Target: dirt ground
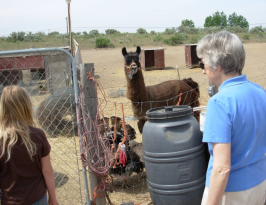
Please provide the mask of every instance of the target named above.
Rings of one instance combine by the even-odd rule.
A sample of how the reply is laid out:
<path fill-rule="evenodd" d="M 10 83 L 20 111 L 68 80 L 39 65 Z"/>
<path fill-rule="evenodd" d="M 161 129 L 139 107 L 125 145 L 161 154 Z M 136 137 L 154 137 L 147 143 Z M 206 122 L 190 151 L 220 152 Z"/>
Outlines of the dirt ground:
<path fill-rule="evenodd" d="M 190 77 L 199 84 L 200 90 L 200 105 L 207 105 L 209 97 L 207 92 L 208 84 L 207 76 L 203 75 L 200 68 L 196 68 L 190 69 L 185 66 L 185 52 L 184 45 L 181 46 L 174 46 L 164 47 L 165 55 L 165 69 L 161 70 L 143 71 L 145 81 L 146 85 L 150 85 L 155 84 L 172 79 L 178 79 L 180 74 L 180 79 Z M 123 57 L 121 51 L 122 48 L 110 48 L 108 49 L 103 49 L 81 50 L 81 52 L 83 63 L 94 63 L 95 72 L 95 76 L 99 81 L 103 87 L 107 96 L 110 90 L 125 90 L 126 82 L 123 64 L 124 64 Z M 247 74 L 248 79 L 266 88 L 266 83 L 265 79 L 266 75 L 266 61 L 265 57 L 266 49 L 266 43 L 248 43 L 250 44 L 243 44 L 246 52 L 246 61 L 243 74 Z M 137 180 L 133 181 L 133 189 L 127 190 L 120 189 L 120 190 L 110 194 L 111 201 L 115 204 L 121 204 L 121 201 L 132 201 L 136 204 L 140 204 L 145 201 L 150 201 L 150 198 L 145 179 L 138 178 Z M 113 102 L 123 102 L 126 108 L 125 111 L 126 116 L 131 116 L 132 112 L 130 107 L 130 103 L 122 94 L 120 97 L 116 98 L 107 97 L 108 104 L 105 109 L 105 115 L 114 115 Z M 136 141 L 142 142 L 142 136 L 138 132 Z M 137 48 L 131 47 L 126 49 L 129 51 L 135 51 Z M 136 122 L 134 121 L 130 123 L 137 130 Z M 121 184 L 117 186 L 121 188 Z M 142 47 L 145 48 L 152 48 L 150 47 Z"/>
<path fill-rule="evenodd" d="M 207 78 L 202 72 L 200 68 L 188 69 L 185 64 L 185 50 L 183 45 L 181 46 L 174 46 L 164 47 L 165 51 L 165 69 L 161 70 L 143 71 L 146 85 L 156 84 L 171 79 L 178 78 L 176 66 L 178 67 L 180 78 L 193 77 L 191 78 L 200 84 L 201 97 L 200 100 L 201 104 L 206 104 L 208 98 L 207 91 L 208 83 Z M 96 76 L 106 91 L 107 90 L 113 88 L 121 88 L 126 86 L 126 83 L 123 65 L 123 57 L 121 53 L 121 48 L 111 48 L 107 49 L 103 49 L 81 50 L 81 52 L 83 63 L 94 63 L 95 71 Z M 264 79 L 266 72 L 266 62 L 265 57 L 266 47 L 266 43 L 251 43 L 249 44 L 244 44 L 246 55 L 246 63 L 243 72 L 250 80 L 259 84 L 265 88 L 266 84 Z M 126 49 L 129 51 L 135 51 L 137 48 L 131 47 Z M 146 49 L 151 47 L 142 47 Z"/>

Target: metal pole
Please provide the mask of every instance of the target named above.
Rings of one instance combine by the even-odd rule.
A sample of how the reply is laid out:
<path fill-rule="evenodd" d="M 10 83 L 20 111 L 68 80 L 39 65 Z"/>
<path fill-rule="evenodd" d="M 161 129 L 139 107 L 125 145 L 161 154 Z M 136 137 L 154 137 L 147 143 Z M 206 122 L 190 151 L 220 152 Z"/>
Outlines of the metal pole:
<path fill-rule="evenodd" d="M 68 32 L 68 18 L 66 16 L 66 20 L 67 30 L 67 34 Z"/>
<path fill-rule="evenodd" d="M 69 32 L 70 46 L 70 51 L 72 52 L 70 52 L 73 57 L 72 41 L 72 36 L 71 25 L 70 10 L 70 3 L 68 3 L 68 16 L 69 28 Z"/>

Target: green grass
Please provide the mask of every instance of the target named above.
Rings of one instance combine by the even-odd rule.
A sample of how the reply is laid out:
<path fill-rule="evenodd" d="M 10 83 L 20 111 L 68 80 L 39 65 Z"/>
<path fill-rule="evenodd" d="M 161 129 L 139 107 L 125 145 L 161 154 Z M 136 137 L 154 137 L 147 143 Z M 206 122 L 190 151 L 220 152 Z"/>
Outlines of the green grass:
<path fill-rule="evenodd" d="M 207 32 L 200 31 L 195 34 L 177 33 L 173 34 L 159 33 L 148 33 L 144 34 L 132 33 L 101 34 L 94 35 L 90 34 L 84 35 L 73 35 L 73 38 L 77 41 L 79 45 L 81 50 L 88 49 L 94 49 L 96 44 L 96 40 L 100 38 L 104 38 L 109 39 L 111 44 L 115 47 L 135 47 L 136 45 L 141 46 L 148 46 L 152 47 L 167 46 L 167 40 L 173 38 L 174 36 L 181 35 L 186 36 L 182 40 L 182 44 L 198 43 L 196 42 L 208 33 Z M 11 42 L 7 42 L 7 37 L 0 37 L 0 51 L 15 50 L 34 48 L 63 47 L 70 45 L 69 44 L 68 34 L 60 34 L 58 35 L 42 35 L 42 42 L 27 42 L 21 41 Z M 266 32 L 260 32 L 256 33 L 248 32 L 241 33 L 236 33 L 244 43 L 259 42 L 266 42 Z"/>

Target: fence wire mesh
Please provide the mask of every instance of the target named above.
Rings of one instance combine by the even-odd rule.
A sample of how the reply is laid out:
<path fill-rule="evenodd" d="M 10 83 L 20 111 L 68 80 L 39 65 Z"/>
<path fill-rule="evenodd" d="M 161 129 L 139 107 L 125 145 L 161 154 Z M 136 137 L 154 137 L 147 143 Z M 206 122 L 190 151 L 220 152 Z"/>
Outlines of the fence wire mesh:
<path fill-rule="evenodd" d="M 77 136 L 76 109 L 74 89 L 74 81 L 77 83 L 77 80 L 72 79 L 77 75 L 73 75 L 72 62 L 70 57 L 64 49 L 44 49 L 36 51 L 28 50 L 14 51 L 4 52 L 0 52 L 0 93 L 6 85 L 17 85 L 25 88 L 30 94 L 34 106 L 35 114 L 35 119 L 36 125 L 44 130 L 51 146 L 51 159 L 55 177 L 56 187 L 56 194 L 60 204 L 84 204 L 85 199 L 83 187 L 83 182 L 80 171 L 81 164 L 79 158 L 79 144 Z"/>

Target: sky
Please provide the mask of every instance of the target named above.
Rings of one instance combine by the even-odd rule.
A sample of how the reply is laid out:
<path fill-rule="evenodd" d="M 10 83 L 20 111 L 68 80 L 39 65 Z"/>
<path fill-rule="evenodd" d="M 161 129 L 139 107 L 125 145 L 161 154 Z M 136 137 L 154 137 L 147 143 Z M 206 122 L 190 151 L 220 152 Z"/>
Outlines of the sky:
<path fill-rule="evenodd" d="M 72 0 L 70 4 L 71 28 L 73 32 L 88 32 L 95 29 L 104 34 L 106 29 L 115 29 L 121 32 L 135 33 L 138 28 L 145 28 L 149 33 L 152 29 L 157 32 L 163 32 L 167 28 L 177 27 L 181 25 L 182 20 L 188 19 L 193 21 L 196 27 L 203 27 L 207 16 L 212 16 L 216 11 L 223 12 L 228 16 L 233 13 L 244 16 L 250 24 L 250 28 L 256 26 L 266 27 L 266 0 L 129 0 Z M 17 32 L 21 31 L 34 33 L 41 32 L 47 33 L 57 31 L 60 33 L 67 33 L 67 26 L 68 8 L 65 0 L 0 0 L 0 37 L 4 36 L 8 36 L 13 32 Z"/>

